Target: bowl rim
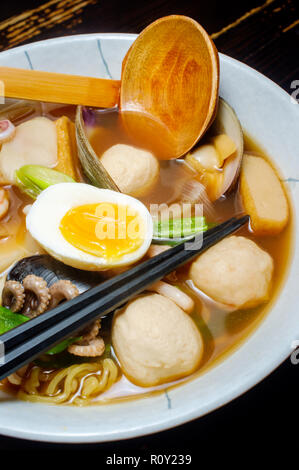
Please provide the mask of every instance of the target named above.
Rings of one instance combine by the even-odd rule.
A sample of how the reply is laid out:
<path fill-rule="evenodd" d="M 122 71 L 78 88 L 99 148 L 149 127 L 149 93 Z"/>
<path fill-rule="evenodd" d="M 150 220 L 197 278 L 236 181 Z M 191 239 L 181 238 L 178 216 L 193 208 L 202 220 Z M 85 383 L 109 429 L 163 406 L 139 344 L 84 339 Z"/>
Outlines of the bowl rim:
<path fill-rule="evenodd" d="M 170 428 L 175 427 L 198 418 L 217 409 L 243 394 L 255 386 L 270 374 L 289 356 L 291 351 L 289 346 L 285 345 L 278 351 L 272 355 L 272 359 L 255 374 L 254 378 L 248 376 L 246 380 L 234 387 L 225 389 L 222 395 L 214 399 L 202 413 L 196 405 L 192 409 L 182 413 L 178 412 L 163 421 L 155 423 L 148 423 L 128 429 L 116 430 L 116 432 L 104 435 L 100 430 L 96 433 L 77 433 L 57 432 L 53 433 L 45 432 L 31 432 L 29 429 L 5 426 L 0 423 L 0 433 L 8 436 L 39 441 L 49 442 L 72 443 L 88 443 L 103 442 L 119 440 L 142 436 L 166 430 Z M 105 38 L 121 40 L 131 40 L 136 38 L 138 34 L 124 33 L 93 33 L 91 34 L 84 34 L 65 36 L 39 41 L 16 47 L 0 53 L 1 58 L 7 54 L 24 51 L 49 44 L 58 44 L 62 42 L 71 42 L 75 40 L 81 40 L 94 38 L 97 39 Z M 257 80 L 262 81 L 277 94 L 287 99 L 291 102 L 291 97 L 288 93 L 272 80 L 249 66 L 220 52 L 220 63 L 225 62 L 229 63 L 240 69 L 244 69 L 253 77 Z M 212 369 L 216 369 L 219 365 L 215 365 Z M 59 408 L 65 408 L 62 404 Z M 295 210 L 294 211 L 294 217 L 296 217 Z M 39 405 L 34 404 L 35 407 Z"/>

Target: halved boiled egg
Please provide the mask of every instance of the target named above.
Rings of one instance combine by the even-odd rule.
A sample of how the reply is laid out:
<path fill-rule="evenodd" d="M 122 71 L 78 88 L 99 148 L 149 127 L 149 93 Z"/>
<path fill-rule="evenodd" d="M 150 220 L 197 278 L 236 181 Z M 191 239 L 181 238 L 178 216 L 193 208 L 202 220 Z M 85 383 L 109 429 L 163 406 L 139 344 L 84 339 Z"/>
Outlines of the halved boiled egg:
<path fill-rule="evenodd" d="M 152 218 L 146 207 L 138 200 L 130 196 L 106 189 L 102 189 L 83 183 L 61 183 L 49 187 L 40 194 L 27 215 L 26 221 L 27 229 L 35 240 L 52 256 L 68 265 L 81 269 L 96 271 L 119 266 L 129 265 L 137 261 L 144 256 L 150 246 L 153 234 Z"/>

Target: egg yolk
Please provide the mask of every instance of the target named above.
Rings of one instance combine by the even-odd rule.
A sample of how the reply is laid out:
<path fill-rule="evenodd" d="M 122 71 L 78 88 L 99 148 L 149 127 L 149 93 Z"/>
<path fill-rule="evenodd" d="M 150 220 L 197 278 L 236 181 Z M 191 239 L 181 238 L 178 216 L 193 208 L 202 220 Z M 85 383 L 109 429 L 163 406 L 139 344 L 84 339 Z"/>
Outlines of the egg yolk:
<path fill-rule="evenodd" d="M 142 244 L 144 240 L 144 225 L 139 214 L 130 207 L 116 204 L 103 202 L 104 203 L 87 204 L 72 208 L 65 214 L 60 223 L 60 230 L 66 241 L 83 252 L 109 260 L 117 260 L 121 258 L 125 255 L 136 251 Z"/>

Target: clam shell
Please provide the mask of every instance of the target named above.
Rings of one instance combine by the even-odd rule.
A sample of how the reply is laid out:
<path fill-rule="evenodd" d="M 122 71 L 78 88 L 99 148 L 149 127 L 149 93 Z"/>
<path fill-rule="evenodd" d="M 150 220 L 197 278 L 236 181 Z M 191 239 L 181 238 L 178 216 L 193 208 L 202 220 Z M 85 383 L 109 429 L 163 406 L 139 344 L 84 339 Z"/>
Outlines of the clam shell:
<path fill-rule="evenodd" d="M 218 195 L 218 198 L 232 189 L 238 178 L 244 151 L 244 141 L 242 127 L 238 118 L 233 108 L 223 99 L 219 98 L 218 108 L 216 118 L 210 130 L 211 135 L 224 134 L 228 135 L 235 143 L 237 148 L 236 154 L 232 159 L 230 158 L 226 161 L 223 168 L 224 176 L 223 183 Z"/>
<path fill-rule="evenodd" d="M 19 124 L 21 122 L 25 119 L 31 118 L 35 116 L 40 116 L 42 113 L 42 106 L 40 102 L 22 100 L 20 101 L 11 100 L 7 100 L 8 104 L 0 106 L 0 120 L 5 119 L 9 120 L 15 124 Z"/>
<path fill-rule="evenodd" d="M 76 126 L 76 135 L 78 151 L 78 155 L 84 172 L 90 183 L 97 187 L 109 189 L 120 192 L 118 187 L 105 169 L 92 147 L 86 135 L 83 112 L 85 108 L 78 106 L 77 108 L 75 124 Z M 90 113 L 92 113 L 91 109 Z"/>
<path fill-rule="evenodd" d="M 10 270 L 7 275 L 7 280 L 13 280 L 21 282 L 27 275 L 32 274 L 43 278 L 47 283 L 48 287 L 60 280 L 69 280 L 77 287 L 80 293 L 81 293 L 97 285 L 105 280 L 105 277 L 103 273 L 84 271 L 70 267 L 48 255 L 36 255 L 24 258 L 17 262 Z"/>

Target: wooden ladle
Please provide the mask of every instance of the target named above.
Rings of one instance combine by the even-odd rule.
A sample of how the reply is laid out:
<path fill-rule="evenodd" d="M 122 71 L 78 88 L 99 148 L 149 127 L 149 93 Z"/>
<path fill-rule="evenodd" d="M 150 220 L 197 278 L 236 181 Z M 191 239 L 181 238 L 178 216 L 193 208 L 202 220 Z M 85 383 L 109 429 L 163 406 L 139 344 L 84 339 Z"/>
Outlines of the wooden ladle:
<path fill-rule="evenodd" d="M 128 132 L 139 137 L 142 144 L 151 147 L 162 159 L 176 158 L 186 153 L 206 131 L 215 116 L 217 104 L 219 79 L 219 64 L 217 51 L 207 32 L 195 21 L 185 16 L 173 15 L 155 21 L 142 31 L 129 50 L 123 61 L 121 81 L 19 69 L 0 67 L 0 96 L 49 102 L 100 107 L 105 108 L 120 105 L 123 122 Z"/>

